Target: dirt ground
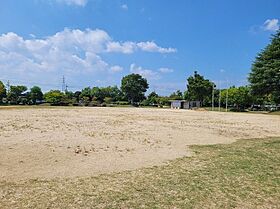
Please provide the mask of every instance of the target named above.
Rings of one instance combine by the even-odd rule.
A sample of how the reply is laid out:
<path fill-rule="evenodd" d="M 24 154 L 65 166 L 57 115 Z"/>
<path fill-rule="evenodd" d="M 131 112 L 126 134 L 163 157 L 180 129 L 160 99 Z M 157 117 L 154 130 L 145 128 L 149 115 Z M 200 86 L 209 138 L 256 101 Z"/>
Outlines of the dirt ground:
<path fill-rule="evenodd" d="M 201 111 L 173 110 L 169 109 L 123 108 L 58 108 L 0 108 L 0 180 L 14 181 L 39 178 L 41 179 L 83 177 L 105 173 L 116 172 L 163 164 L 175 158 L 192 155 L 188 145 L 201 144 L 230 143 L 238 139 L 245 139 L 280 136 L 280 117 L 272 115 L 237 113 L 224 113 Z"/>

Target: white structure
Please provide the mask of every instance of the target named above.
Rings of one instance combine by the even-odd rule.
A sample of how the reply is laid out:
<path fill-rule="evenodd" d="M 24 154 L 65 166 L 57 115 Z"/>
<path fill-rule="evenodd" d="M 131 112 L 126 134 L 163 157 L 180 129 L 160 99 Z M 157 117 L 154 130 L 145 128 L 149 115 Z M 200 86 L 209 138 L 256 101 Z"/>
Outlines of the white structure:
<path fill-rule="evenodd" d="M 195 101 L 179 100 L 174 100 L 170 101 L 171 103 L 171 109 L 190 109 L 197 108 L 201 107 L 201 102 L 199 101 Z"/>

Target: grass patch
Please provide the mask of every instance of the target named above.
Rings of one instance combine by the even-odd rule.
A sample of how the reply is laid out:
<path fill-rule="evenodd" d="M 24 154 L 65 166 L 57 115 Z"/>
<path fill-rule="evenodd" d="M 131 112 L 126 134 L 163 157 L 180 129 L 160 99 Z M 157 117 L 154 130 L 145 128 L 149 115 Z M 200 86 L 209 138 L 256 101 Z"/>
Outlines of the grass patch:
<path fill-rule="evenodd" d="M 208 111 L 212 111 L 218 112 L 220 111 L 221 112 L 226 112 L 226 108 L 220 107 L 222 108 L 216 107 L 215 106 L 213 110 L 212 109 L 212 107 L 201 107 L 204 109 Z M 228 111 L 229 112 L 231 112 L 229 108 Z"/>
<path fill-rule="evenodd" d="M 18 183 L 0 182 L 0 208 L 123 208 L 244 208 L 280 208 L 280 138 L 272 138 L 270 139 L 240 140 L 232 144 L 226 145 L 192 146 L 194 153 L 193 157 L 186 157 L 172 161 L 167 165 L 106 175 L 101 175 L 96 177 L 45 181 L 39 180 L 32 180 Z"/>
<path fill-rule="evenodd" d="M 271 112 L 267 113 L 270 115 L 280 115 L 280 111 L 273 111 Z"/>

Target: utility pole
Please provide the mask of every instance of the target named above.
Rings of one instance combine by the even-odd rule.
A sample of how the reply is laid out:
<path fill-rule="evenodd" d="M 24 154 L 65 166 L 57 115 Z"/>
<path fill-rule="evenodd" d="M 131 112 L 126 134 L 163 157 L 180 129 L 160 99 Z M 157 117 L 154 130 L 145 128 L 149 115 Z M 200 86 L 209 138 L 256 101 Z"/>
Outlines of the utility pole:
<path fill-rule="evenodd" d="M 65 90 L 65 85 L 66 87 L 65 82 L 65 76 L 63 74 L 62 85 L 62 92 L 66 91 Z"/>
<path fill-rule="evenodd" d="M 68 92 L 68 87 L 69 87 L 66 83 L 65 88 L 65 93 Z"/>
<path fill-rule="evenodd" d="M 215 86 L 213 82 L 212 95 L 212 111 L 214 111 L 214 92 L 215 94 L 214 90 L 215 91 L 214 87 L 215 89 Z"/>

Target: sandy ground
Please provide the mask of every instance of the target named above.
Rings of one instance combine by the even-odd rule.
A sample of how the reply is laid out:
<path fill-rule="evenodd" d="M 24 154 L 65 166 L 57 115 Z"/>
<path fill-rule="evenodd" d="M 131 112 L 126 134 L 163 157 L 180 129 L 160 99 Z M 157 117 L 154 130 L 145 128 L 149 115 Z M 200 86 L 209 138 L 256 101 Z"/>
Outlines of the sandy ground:
<path fill-rule="evenodd" d="M 170 160 L 192 154 L 187 145 L 200 144 L 230 143 L 238 139 L 245 138 L 255 138 L 280 136 L 280 117 L 267 115 L 256 114 L 205 112 L 196 111 L 157 109 L 125 108 L 0 108 L 0 180 L 12 181 L 38 178 L 42 179 L 90 176 L 103 173 L 115 172 L 163 164 Z"/>

